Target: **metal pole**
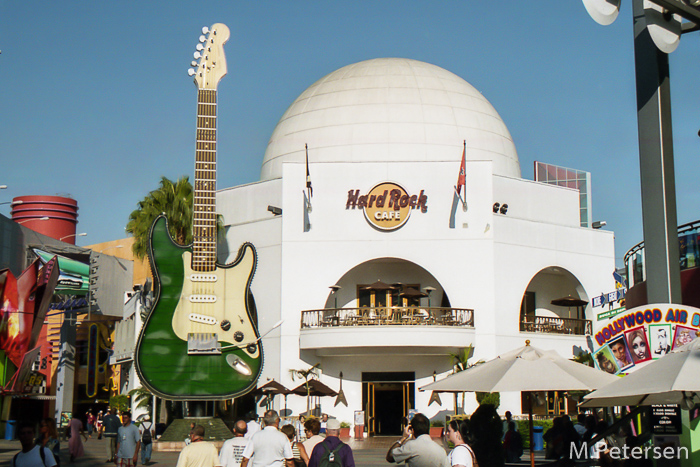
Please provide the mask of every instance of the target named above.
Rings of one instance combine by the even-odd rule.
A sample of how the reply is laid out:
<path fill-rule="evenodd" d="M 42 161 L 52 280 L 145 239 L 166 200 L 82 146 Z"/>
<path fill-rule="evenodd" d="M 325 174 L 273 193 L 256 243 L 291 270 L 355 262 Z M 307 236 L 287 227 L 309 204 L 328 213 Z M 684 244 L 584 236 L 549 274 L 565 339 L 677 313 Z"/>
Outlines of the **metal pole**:
<path fill-rule="evenodd" d="M 635 54 L 641 191 L 645 252 L 647 295 L 648 303 L 681 303 L 680 275 L 674 167 L 671 116 L 670 85 L 668 55 L 662 52 L 655 46 L 647 28 L 644 12 L 643 0 L 633 0 L 634 40 Z"/>

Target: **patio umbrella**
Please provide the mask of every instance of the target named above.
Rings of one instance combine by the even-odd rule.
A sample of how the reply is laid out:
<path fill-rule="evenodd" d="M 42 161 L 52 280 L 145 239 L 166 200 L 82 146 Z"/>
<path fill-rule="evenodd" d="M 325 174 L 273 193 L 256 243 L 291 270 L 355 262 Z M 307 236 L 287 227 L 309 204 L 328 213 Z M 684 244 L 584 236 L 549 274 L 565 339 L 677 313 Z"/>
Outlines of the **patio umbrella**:
<path fill-rule="evenodd" d="M 696 338 L 692 341 L 626 376 L 615 381 L 585 396 L 581 407 L 593 407 L 680 404 L 682 408 L 688 409 L 700 402 L 700 379 L 698 375 L 700 371 L 700 339 Z"/>
<path fill-rule="evenodd" d="M 428 294 L 411 287 L 407 287 L 407 288 L 403 290 L 403 292 L 399 294 L 400 296 L 405 297 L 426 297 L 429 295 Z"/>
<path fill-rule="evenodd" d="M 578 311 L 580 307 L 585 307 L 589 302 L 578 298 L 570 296 L 572 295 L 568 295 L 564 297 L 552 300 L 550 303 L 556 306 L 560 306 L 570 308 L 575 306 Z M 581 318 L 578 313 L 577 314 L 577 318 Z"/>
<path fill-rule="evenodd" d="M 336 396 L 338 393 L 323 383 L 318 380 L 314 379 L 308 380 L 309 390 L 308 396 L 317 396 L 321 397 L 328 396 Z M 306 383 L 302 383 L 302 384 L 290 391 L 290 394 L 295 394 L 305 396 L 307 395 Z"/>
<path fill-rule="evenodd" d="M 567 360 L 554 351 L 545 351 L 529 345 L 527 340 L 526 345 L 521 348 L 508 352 L 485 363 L 473 366 L 465 370 L 423 387 L 419 390 L 430 390 L 450 392 L 466 392 L 552 391 L 591 390 L 604 386 L 617 379 L 615 376 L 579 363 Z M 532 402 L 528 407 L 530 433 L 530 446 L 533 447 L 532 410 Z M 531 465 L 534 466 L 534 450 L 530 450 Z"/>
<path fill-rule="evenodd" d="M 393 290 L 393 289 L 397 288 L 389 284 L 382 282 L 381 280 L 377 280 L 377 281 L 363 288 L 365 289 L 363 290 L 382 291 Z"/>
<path fill-rule="evenodd" d="M 284 386 L 280 383 L 276 382 L 275 380 L 271 380 L 262 386 L 253 391 L 253 394 L 257 396 L 267 396 L 269 400 L 273 400 L 274 396 L 280 394 L 285 396 L 285 411 L 286 409 L 286 397 L 291 391 Z"/>

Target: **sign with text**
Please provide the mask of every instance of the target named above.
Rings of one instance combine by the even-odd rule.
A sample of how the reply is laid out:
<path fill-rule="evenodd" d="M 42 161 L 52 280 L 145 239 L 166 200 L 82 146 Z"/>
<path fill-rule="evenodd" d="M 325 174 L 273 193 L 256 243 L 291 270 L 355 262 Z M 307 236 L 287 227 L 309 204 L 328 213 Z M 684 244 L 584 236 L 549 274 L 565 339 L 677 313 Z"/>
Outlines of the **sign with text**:
<path fill-rule="evenodd" d="M 680 434 L 682 431 L 682 423 L 680 407 L 677 405 L 651 405 L 651 418 L 652 430 L 654 434 Z"/>
<path fill-rule="evenodd" d="M 349 190 L 346 205 L 346 209 L 362 208 L 366 219 L 372 227 L 382 231 L 392 231 L 401 228 L 408 220 L 413 210 L 419 210 L 423 213 L 427 212 L 427 197 L 422 189 L 418 195 L 411 195 L 401 186 L 393 182 L 382 182 L 375 186 L 366 194 L 361 194 L 359 189 Z"/>

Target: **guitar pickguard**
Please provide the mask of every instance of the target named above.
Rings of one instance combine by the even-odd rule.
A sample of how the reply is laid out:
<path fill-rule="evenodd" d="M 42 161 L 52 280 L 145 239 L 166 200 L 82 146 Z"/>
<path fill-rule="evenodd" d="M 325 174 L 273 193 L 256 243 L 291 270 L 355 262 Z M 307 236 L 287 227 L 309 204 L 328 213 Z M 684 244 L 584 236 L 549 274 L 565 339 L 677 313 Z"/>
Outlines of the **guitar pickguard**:
<path fill-rule="evenodd" d="M 235 265 L 229 268 L 218 268 L 214 271 L 205 273 L 194 271 L 191 267 L 192 252 L 183 251 L 184 279 L 182 293 L 172 319 L 173 332 L 183 341 L 187 341 L 189 333 L 218 333 L 218 342 L 223 345 L 242 344 L 244 349 L 247 343 L 254 342 L 257 337 L 253 325 L 248 317 L 246 306 L 247 284 L 255 266 L 255 258 L 252 247 L 244 247 L 243 256 Z M 249 356 L 257 358 L 259 354 L 259 346 L 255 344 L 253 353 L 246 349 Z"/>

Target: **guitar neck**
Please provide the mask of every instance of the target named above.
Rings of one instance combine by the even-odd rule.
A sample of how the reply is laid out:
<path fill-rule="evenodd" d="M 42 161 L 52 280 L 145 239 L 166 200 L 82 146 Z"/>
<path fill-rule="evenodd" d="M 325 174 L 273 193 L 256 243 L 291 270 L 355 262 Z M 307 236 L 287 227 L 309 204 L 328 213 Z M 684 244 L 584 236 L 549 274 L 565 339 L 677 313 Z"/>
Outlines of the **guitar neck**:
<path fill-rule="evenodd" d="M 217 218 L 215 201 L 216 189 L 216 119 L 217 113 L 216 104 L 217 94 L 216 90 L 207 90 L 199 89 L 198 94 L 194 195 L 193 237 L 194 241 L 193 247 L 192 268 L 197 271 L 215 271 L 217 255 L 216 249 L 217 229 Z"/>

